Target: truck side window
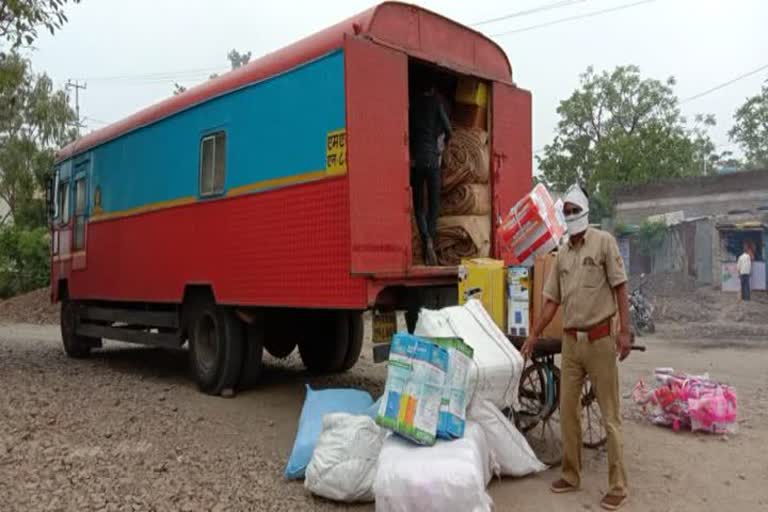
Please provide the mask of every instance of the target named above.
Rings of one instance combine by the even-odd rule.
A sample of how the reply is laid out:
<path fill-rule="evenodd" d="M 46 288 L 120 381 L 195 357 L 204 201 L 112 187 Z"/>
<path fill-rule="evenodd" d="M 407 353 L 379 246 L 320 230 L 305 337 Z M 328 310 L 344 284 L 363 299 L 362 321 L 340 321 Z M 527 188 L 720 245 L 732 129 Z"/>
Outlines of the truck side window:
<path fill-rule="evenodd" d="M 85 224 L 86 202 L 86 182 L 85 178 L 80 178 L 75 181 L 75 209 L 74 216 L 75 220 L 74 233 L 74 249 L 77 250 L 83 249 L 85 245 Z"/>
<path fill-rule="evenodd" d="M 68 181 L 65 181 L 58 184 L 58 198 L 57 213 L 60 224 L 65 225 L 69 222 L 69 218 L 70 214 L 69 209 L 69 185 Z"/>
<path fill-rule="evenodd" d="M 224 192 L 225 173 L 226 137 L 225 132 L 221 131 L 202 138 L 200 150 L 200 196 L 206 196 L 220 194 Z"/>

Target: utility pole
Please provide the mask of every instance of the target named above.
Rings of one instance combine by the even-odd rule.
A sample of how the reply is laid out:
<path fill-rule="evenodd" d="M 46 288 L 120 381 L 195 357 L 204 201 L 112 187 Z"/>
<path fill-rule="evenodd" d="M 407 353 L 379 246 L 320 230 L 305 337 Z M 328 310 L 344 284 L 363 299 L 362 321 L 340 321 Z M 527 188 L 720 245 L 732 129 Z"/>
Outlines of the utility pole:
<path fill-rule="evenodd" d="M 78 136 L 80 132 L 80 128 L 84 127 L 80 117 L 79 96 L 79 90 L 81 89 L 85 90 L 87 87 L 86 83 L 81 84 L 77 81 L 68 80 L 65 86 L 68 90 L 74 88 L 75 92 L 75 106 L 77 119 L 76 126 L 78 130 Z"/>

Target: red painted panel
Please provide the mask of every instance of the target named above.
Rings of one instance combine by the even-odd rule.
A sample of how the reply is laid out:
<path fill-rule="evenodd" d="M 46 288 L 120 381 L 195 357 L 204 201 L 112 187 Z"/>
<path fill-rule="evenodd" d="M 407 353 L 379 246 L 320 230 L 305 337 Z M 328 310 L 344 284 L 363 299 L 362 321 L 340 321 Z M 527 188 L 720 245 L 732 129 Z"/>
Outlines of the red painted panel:
<path fill-rule="evenodd" d="M 496 227 L 500 217 L 506 215 L 511 207 L 532 188 L 532 146 L 531 123 L 531 92 L 504 83 L 494 82 L 492 94 L 492 149 L 494 212 L 494 223 Z"/>
<path fill-rule="evenodd" d="M 177 207 L 135 216 L 91 223 L 89 228 L 87 269 L 70 273 L 70 292 L 76 298 L 132 301 L 181 302 L 186 283 L 211 283 L 218 302 L 245 305 L 264 305 L 298 307 L 363 308 L 367 305 L 366 280 L 350 276 L 348 179 L 342 177 L 282 189 Z M 69 274 L 63 264 L 55 273 Z"/>
<path fill-rule="evenodd" d="M 409 265 L 410 253 L 410 206 L 408 132 L 408 93 L 407 56 L 403 53 L 357 38 L 348 38 L 345 44 L 345 65 L 347 100 L 347 123 L 351 229 L 351 267 L 353 274 L 367 274 L 405 271 Z"/>

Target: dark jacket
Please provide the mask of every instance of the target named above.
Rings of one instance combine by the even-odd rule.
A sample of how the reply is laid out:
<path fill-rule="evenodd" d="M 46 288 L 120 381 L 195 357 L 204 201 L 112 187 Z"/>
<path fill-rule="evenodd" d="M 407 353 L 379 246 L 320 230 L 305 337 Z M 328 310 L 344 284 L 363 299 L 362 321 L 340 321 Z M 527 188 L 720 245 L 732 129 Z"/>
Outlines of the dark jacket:
<path fill-rule="evenodd" d="M 417 97 L 412 101 L 409 114 L 410 148 L 410 153 L 412 165 L 427 167 L 439 167 L 440 152 L 438 145 L 438 138 L 441 134 L 445 134 L 445 142 L 446 146 L 452 134 L 451 125 L 445 110 L 437 96 L 433 94 L 424 94 Z"/>

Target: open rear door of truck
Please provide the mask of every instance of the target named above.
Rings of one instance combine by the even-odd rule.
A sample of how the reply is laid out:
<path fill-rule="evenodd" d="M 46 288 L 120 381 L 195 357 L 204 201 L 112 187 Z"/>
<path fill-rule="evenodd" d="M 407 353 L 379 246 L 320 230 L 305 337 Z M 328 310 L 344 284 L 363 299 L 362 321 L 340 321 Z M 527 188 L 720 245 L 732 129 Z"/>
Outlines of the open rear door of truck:
<path fill-rule="evenodd" d="M 532 184 L 531 95 L 529 91 L 501 82 L 494 82 L 492 94 L 492 155 L 494 232 L 498 225 L 499 216 L 504 217 L 512 206 L 532 189 Z M 496 257 L 500 256 L 497 242 L 494 247 L 494 253 Z"/>
<path fill-rule="evenodd" d="M 408 60 L 405 54 L 362 38 L 348 37 L 345 43 L 346 102 L 351 238 L 351 271 L 357 275 L 404 273 L 409 266 L 411 241 L 408 136 Z"/>

